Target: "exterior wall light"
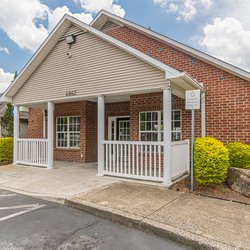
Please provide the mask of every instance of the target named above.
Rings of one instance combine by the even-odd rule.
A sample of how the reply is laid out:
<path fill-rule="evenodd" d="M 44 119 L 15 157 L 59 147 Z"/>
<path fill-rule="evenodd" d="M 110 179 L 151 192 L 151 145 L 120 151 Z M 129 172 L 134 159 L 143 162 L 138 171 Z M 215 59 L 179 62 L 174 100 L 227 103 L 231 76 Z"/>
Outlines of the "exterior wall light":
<path fill-rule="evenodd" d="M 74 35 L 70 35 L 66 37 L 66 40 L 67 44 L 72 45 L 70 44 L 75 43 L 75 39 L 76 40 Z"/>

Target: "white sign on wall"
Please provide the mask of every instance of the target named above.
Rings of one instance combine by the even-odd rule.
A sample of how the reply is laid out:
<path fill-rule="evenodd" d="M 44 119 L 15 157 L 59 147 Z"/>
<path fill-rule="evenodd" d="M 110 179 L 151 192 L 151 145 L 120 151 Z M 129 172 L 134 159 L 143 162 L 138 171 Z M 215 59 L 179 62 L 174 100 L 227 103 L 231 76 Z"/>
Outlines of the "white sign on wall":
<path fill-rule="evenodd" d="M 186 91 L 185 100 L 185 109 L 188 110 L 195 110 L 200 109 L 200 90 L 188 90 Z"/>

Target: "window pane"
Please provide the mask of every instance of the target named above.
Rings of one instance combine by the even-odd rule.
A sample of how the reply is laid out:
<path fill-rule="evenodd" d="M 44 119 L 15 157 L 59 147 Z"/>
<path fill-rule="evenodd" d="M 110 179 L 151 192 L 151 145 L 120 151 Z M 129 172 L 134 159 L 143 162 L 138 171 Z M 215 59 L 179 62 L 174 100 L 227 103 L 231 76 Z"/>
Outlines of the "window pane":
<path fill-rule="evenodd" d="M 180 121 L 175 121 L 174 124 L 174 130 L 180 130 L 181 124 L 180 126 Z"/>
<path fill-rule="evenodd" d="M 174 120 L 180 120 L 180 111 L 175 111 L 174 114 Z"/>
<path fill-rule="evenodd" d="M 141 131 L 145 131 L 145 122 L 141 122 L 140 125 L 140 129 Z"/>
<path fill-rule="evenodd" d="M 151 131 L 152 129 L 151 122 L 147 122 L 146 125 L 146 129 L 147 131 Z"/>
<path fill-rule="evenodd" d="M 158 119 L 158 112 L 152 112 L 152 121 L 157 121 Z"/>
<path fill-rule="evenodd" d="M 145 121 L 145 114 L 146 113 L 142 112 L 140 114 L 140 121 Z"/>
<path fill-rule="evenodd" d="M 146 115 L 146 119 L 147 121 L 151 121 L 151 112 L 147 112 Z"/>

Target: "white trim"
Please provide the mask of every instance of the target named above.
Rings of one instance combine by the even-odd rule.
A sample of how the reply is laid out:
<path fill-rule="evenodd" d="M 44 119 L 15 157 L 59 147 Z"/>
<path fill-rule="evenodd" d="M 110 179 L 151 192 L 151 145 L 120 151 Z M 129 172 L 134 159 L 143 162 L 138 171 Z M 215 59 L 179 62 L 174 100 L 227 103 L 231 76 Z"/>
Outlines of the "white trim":
<path fill-rule="evenodd" d="M 54 162 L 54 103 L 50 102 L 48 102 L 48 108 L 47 106 L 48 114 L 47 125 L 47 129 L 48 147 L 48 162 L 47 169 L 53 169 L 54 167 L 53 160 Z"/>
<path fill-rule="evenodd" d="M 14 132 L 13 130 L 14 134 L 14 148 L 13 163 L 16 164 L 18 159 L 18 144 L 17 140 L 19 139 L 19 131 L 20 123 L 19 110 L 19 106 L 16 106 L 15 104 L 14 109 Z"/>
<path fill-rule="evenodd" d="M 105 100 L 104 96 L 98 96 L 97 111 L 98 116 L 97 119 L 98 140 L 98 176 L 103 176 L 104 166 L 104 149 L 103 142 L 105 138 Z"/>
<path fill-rule="evenodd" d="M 235 75 L 248 81 L 250 81 L 250 73 L 242 69 L 221 60 L 203 52 L 169 38 L 154 31 L 145 28 L 137 24 L 110 13 L 102 9 L 99 13 L 91 23 L 92 24 L 89 25 L 94 26 L 95 22 L 97 22 L 99 18 L 103 15 L 107 16 L 110 20 L 114 19 L 115 20 L 134 29 L 138 30 L 143 33 L 147 35 L 155 38 L 173 47 L 199 59 L 215 66 Z"/>
<path fill-rule="evenodd" d="M 171 185 L 171 174 L 172 176 L 171 169 L 172 158 L 171 145 L 171 138 L 172 136 L 171 127 L 172 103 L 172 96 L 171 89 L 172 88 L 168 87 L 167 88 L 163 90 L 163 122 L 164 126 L 163 131 L 163 144 L 164 142 L 163 151 L 164 155 L 163 168 L 163 184 L 167 186 Z"/>
<path fill-rule="evenodd" d="M 206 136 L 206 95 L 207 94 L 203 93 L 201 95 L 201 136 L 204 137 Z"/>

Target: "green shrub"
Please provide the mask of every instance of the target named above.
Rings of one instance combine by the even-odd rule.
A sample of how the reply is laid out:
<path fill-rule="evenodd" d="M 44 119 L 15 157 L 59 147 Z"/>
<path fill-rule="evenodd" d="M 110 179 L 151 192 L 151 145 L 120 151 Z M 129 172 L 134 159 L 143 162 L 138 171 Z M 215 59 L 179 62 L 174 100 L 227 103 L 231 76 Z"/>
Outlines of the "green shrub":
<path fill-rule="evenodd" d="M 232 142 L 234 143 L 230 143 L 225 147 L 228 149 L 229 153 L 230 166 L 233 167 L 239 168 L 243 168 L 250 169 L 250 145 L 245 144 L 238 142 Z"/>
<path fill-rule="evenodd" d="M 0 162 L 7 161 L 12 161 L 13 157 L 13 138 L 9 137 L 5 137 L 7 138 L 0 138 Z"/>
<path fill-rule="evenodd" d="M 222 183 L 226 179 L 229 166 L 229 156 L 228 151 L 224 145 L 219 141 L 213 138 L 209 137 L 205 137 L 203 138 L 199 138 L 195 140 L 194 149 L 194 173 L 196 182 L 204 186 L 208 184 L 215 184 Z"/>

